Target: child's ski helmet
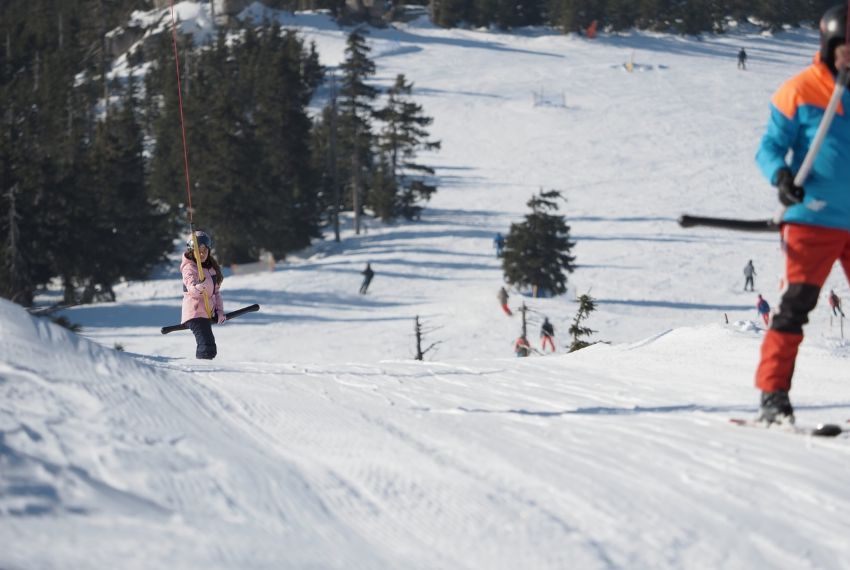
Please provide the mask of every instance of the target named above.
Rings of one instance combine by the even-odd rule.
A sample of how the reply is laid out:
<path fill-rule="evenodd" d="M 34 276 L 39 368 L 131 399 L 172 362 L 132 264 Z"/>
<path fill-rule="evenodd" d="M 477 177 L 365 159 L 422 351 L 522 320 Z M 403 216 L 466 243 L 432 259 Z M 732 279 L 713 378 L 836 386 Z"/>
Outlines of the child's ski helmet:
<path fill-rule="evenodd" d="M 199 247 L 202 245 L 206 246 L 209 251 L 212 251 L 212 244 L 213 246 L 212 238 L 206 233 L 202 230 L 196 230 L 195 233 L 198 243 Z M 186 243 L 187 251 L 194 251 L 194 246 L 192 236 L 190 235 Z"/>
<path fill-rule="evenodd" d="M 820 40 L 821 44 L 820 53 L 821 60 L 827 64 L 834 73 L 835 69 L 834 52 L 835 47 L 846 41 L 847 7 L 846 3 L 834 5 L 825 12 L 821 18 L 819 27 L 820 31 Z"/>

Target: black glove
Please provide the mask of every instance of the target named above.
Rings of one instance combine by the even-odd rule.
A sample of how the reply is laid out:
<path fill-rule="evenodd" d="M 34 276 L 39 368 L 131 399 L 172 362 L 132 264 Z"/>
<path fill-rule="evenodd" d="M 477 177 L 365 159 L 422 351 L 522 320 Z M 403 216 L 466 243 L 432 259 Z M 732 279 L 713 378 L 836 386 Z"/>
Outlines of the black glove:
<path fill-rule="evenodd" d="M 780 202 L 786 207 L 802 202 L 805 195 L 804 187 L 794 185 L 794 177 L 790 169 L 786 168 L 781 168 L 777 175 L 776 187 L 778 188 L 778 197 Z"/>

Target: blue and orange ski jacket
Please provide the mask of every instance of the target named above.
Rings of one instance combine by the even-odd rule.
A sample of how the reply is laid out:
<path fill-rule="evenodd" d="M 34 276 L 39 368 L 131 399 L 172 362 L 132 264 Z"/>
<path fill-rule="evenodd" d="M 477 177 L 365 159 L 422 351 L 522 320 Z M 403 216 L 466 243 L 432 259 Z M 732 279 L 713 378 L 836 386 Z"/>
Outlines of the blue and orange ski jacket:
<path fill-rule="evenodd" d="M 788 166 L 795 175 L 803 161 L 827 107 L 835 85 L 835 78 L 829 68 L 816 56 L 813 64 L 781 86 L 772 97 L 768 125 L 756 156 L 758 166 L 770 183 L 775 185 L 779 169 Z M 850 94 L 845 91 L 829 130 L 804 185 L 805 197 L 803 202 L 787 208 L 782 221 L 850 230 L 850 116 L 847 111 L 850 104 Z M 791 151 L 790 164 L 786 163 L 786 155 Z"/>

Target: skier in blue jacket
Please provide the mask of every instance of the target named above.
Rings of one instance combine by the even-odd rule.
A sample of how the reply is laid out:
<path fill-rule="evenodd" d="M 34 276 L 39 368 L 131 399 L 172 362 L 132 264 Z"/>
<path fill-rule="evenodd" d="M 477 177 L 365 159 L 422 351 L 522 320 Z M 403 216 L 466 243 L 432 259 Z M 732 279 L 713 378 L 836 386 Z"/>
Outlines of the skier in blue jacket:
<path fill-rule="evenodd" d="M 793 410 L 788 396 L 799 345 L 803 339 L 803 325 L 808 322 L 808 313 L 815 307 L 822 287 L 836 260 L 840 261 L 846 274 L 850 280 L 850 94 L 844 93 L 837 113 L 802 188 L 794 184 L 794 175 L 800 168 L 822 119 L 835 86 L 838 70 L 850 67 L 850 49 L 846 44 L 847 4 L 835 5 L 825 12 L 820 23 L 821 48 L 812 65 L 782 85 L 772 98 L 767 129 L 756 156 L 757 163 L 765 177 L 778 188 L 778 199 L 786 208 L 781 221 L 782 247 L 786 257 L 785 291 L 761 346 L 761 358 L 756 374 L 756 385 L 761 391 L 761 421 L 768 423 L 793 423 Z M 790 163 L 785 161 L 790 150 Z"/>

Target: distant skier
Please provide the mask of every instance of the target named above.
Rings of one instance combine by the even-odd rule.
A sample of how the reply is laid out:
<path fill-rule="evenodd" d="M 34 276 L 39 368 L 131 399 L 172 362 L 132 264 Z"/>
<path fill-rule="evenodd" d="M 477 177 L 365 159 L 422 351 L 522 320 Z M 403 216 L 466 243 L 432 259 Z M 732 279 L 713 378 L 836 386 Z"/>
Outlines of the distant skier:
<path fill-rule="evenodd" d="M 497 294 L 498 299 L 502 309 L 508 317 L 513 315 L 508 305 L 509 296 L 507 291 L 503 285 Z"/>
<path fill-rule="evenodd" d="M 770 311 L 770 307 L 767 301 L 759 293 L 756 305 L 757 310 L 759 314 L 762 318 L 764 322 L 765 326 L 767 326 L 769 322 Z"/>
<path fill-rule="evenodd" d="M 192 237 L 187 240 L 185 252 L 181 259 L 180 269 L 183 283 L 183 297 L 181 323 L 186 325 L 194 334 L 196 341 L 196 359 L 213 359 L 217 354 L 217 347 L 211 325 L 212 320 L 221 325 L 225 322 L 225 316 L 220 288 L 223 278 L 221 268 L 212 254 L 212 238 L 203 231 L 196 229 L 195 234 L 198 242 L 200 258 L 205 277 L 203 281 L 200 280 L 197 262 L 194 255 L 194 245 Z M 205 292 L 212 312 L 211 318 L 207 313 L 204 296 Z"/>
<path fill-rule="evenodd" d="M 748 290 L 747 288 L 749 285 L 749 291 L 754 291 L 754 277 L 756 274 L 753 264 L 752 260 L 749 260 L 743 271 L 745 278 L 744 292 Z"/>
<path fill-rule="evenodd" d="M 365 269 L 361 273 L 364 277 L 364 278 L 359 291 L 360 294 L 366 294 L 369 286 L 375 274 L 371 267 L 370 263 L 367 262 Z"/>
<path fill-rule="evenodd" d="M 528 357 L 531 353 L 531 348 L 530 344 L 525 336 L 520 336 L 516 341 L 514 347 L 515 353 L 517 357 Z"/>
<path fill-rule="evenodd" d="M 505 238 L 500 232 L 496 234 L 493 240 L 493 244 L 496 250 L 497 257 L 502 257 L 504 247 L 505 243 Z"/>
<path fill-rule="evenodd" d="M 832 310 L 833 316 L 838 316 L 839 314 L 842 318 L 845 316 L 841 307 L 841 301 L 835 292 L 831 289 L 829 293 L 829 305 Z"/>
<path fill-rule="evenodd" d="M 747 55 L 745 50 L 742 46 L 738 53 L 738 69 L 746 70 L 746 65 Z"/>
<path fill-rule="evenodd" d="M 541 340 L 541 349 L 544 353 L 548 342 L 552 352 L 556 351 L 553 339 L 554 337 L 554 327 L 546 316 L 545 318 L 540 330 Z"/>

